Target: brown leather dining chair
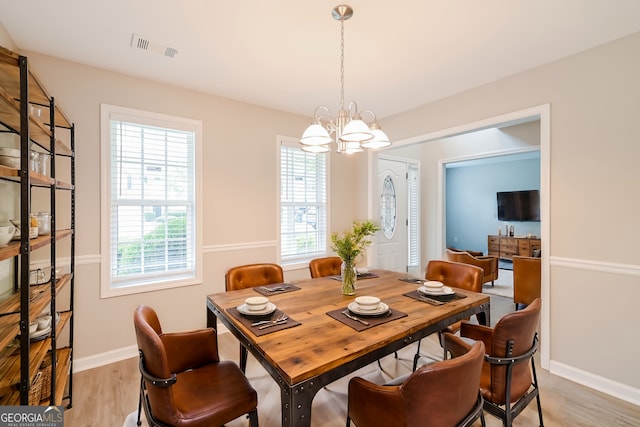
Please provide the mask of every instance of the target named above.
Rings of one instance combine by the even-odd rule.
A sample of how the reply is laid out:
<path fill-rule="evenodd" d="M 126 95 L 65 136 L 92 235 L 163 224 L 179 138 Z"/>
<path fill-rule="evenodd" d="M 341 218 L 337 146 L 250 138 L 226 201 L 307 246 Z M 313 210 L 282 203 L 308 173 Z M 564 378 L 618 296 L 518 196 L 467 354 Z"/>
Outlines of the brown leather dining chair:
<path fill-rule="evenodd" d="M 140 425 L 142 405 L 148 422 L 151 426 L 170 426 L 199 427 L 220 426 L 248 413 L 251 427 L 258 427 L 257 406 L 257 394 L 236 364 L 231 361 L 221 361 L 219 357 L 216 331 L 212 328 L 172 333 L 163 333 L 156 311 L 147 306 L 141 305 L 134 311 L 134 325 L 140 355 L 139 368 L 141 373 L 140 394 L 138 409 L 138 425 Z"/>
<path fill-rule="evenodd" d="M 264 286 L 276 284 L 284 282 L 284 276 L 282 267 L 280 265 L 271 263 L 257 263 L 238 266 L 229 269 L 225 275 L 225 287 L 226 291 L 230 291 L 260 286 Z M 246 367 L 248 355 L 247 349 L 240 343 L 240 368 L 243 373 L 246 372 Z"/>
<path fill-rule="evenodd" d="M 506 427 L 511 427 L 514 418 L 536 397 L 540 426 L 544 426 L 536 373 L 534 357 L 538 343 L 537 329 L 540 316 L 541 300 L 537 298 L 523 310 L 507 314 L 498 321 L 494 328 L 467 323 L 463 323 L 459 333 L 461 337 L 484 342 L 486 350 L 485 360 L 483 367 L 480 386 L 484 401 L 484 410 L 501 419 Z M 450 334 L 443 334 L 444 347 L 454 356 L 466 353 L 470 344 Z"/>
<path fill-rule="evenodd" d="M 482 292 L 482 283 L 483 270 L 479 267 L 473 265 L 441 260 L 430 260 L 427 265 L 425 279 L 442 282 L 446 286 L 459 288 L 480 293 Z M 438 334 L 446 332 L 454 333 L 459 330 L 462 321 L 458 321 L 450 325 Z M 420 351 L 421 341 L 419 341 L 417 350 L 414 356 L 413 366 L 413 370 L 416 370 L 418 361 L 421 356 Z M 475 316 L 480 324 L 485 324 L 486 320 L 483 313 Z M 448 352 L 444 351 L 443 358 L 446 358 Z"/>
<path fill-rule="evenodd" d="M 341 269 L 342 261 L 340 257 L 334 256 L 336 257 L 328 257 L 318 258 L 314 259 L 309 262 L 309 267 L 311 278 L 325 277 L 329 276 L 340 275 L 341 273 Z"/>
<path fill-rule="evenodd" d="M 482 283 L 491 282 L 492 286 L 494 285 L 494 281 L 498 279 L 499 270 L 498 257 L 496 256 L 485 256 L 477 252 L 454 250 L 450 248 L 446 248 L 447 259 L 450 261 L 468 264 L 475 265 L 483 269 L 483 274 Z"/>
<path fill-rule="evenodd" d="M 476 342 L 465 354 L 455 358 L 423 366 L 406 377 L 387 385 L 377 385 L 359 377 L 351 378 L 348 387 L 348 402 L 347 427 L 353 422 L 359 427 L 413 427 L 432 426 L 439 427 L 470 426 L 479 417 L 484 427 L 483 401 L 479 388 L 484 352 L 484 343 Z"/>
<path fill-rule="evenodd" d="M 541 258 L 533 257 L 513 256 L 513 273 L 514 301 L 516 310 L 525 306 L 529 305 L 532 301 L 541 296 Z"/>

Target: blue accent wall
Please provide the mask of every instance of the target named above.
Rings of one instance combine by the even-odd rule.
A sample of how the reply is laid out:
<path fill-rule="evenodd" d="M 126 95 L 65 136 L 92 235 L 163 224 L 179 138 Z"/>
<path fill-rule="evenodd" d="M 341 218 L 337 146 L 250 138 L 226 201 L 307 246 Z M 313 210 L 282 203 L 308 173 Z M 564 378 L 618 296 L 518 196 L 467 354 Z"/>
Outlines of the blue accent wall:
<path fill-rule="evenodd" d="M 515 236 L 525 236 L 529 233 L 540 237 L 540 222 L 507 222 L 498 220 L 497 213 L 496 193 L 500 191 L 532 190 L 540 188 L 540 158 L 534 158 L 507 162 L 479 163 L 470 162 L 470 166 L 457 165 L 446 169 L 446 246 L 469 250 L 481 251 L 487 255 L 487 235 L 497 234 L 499 227 L 505 236 L 505 225 L 513 225 Z"/>

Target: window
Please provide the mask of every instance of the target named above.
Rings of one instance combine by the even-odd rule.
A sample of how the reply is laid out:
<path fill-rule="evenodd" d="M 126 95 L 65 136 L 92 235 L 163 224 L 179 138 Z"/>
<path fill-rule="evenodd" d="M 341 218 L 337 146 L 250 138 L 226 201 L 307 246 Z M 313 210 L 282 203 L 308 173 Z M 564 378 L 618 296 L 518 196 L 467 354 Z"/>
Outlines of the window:
<path fill-rule="evenodd" d="M 279 141 L 280 149 L 280 255 L 282 263 L 292 264 L 299 262 L 305 262 L 316 257 L 325 256 L 327 251 L 327 155 L 308 153 L 300 149 L 297 140 L 280 137 Z"/>
<path fill-rule="evenodd" d="M 419 194 L 419 169 L 417 164 L 408 163 L 407 176 L 408 215 L 408 272 L 413 273 L 420 273 L 418 270 L 420 262 L 420 231 L 419 227 L 420 223 Z"/>
<path fill-rule="evenodd" d="M 201 282 L 201 244 L 198 233 L 200 216 L 198 210 L 200 158 L 201 121 L 192 120 L 102 104 L 101 108 L 102 122 L 102 158 L 103 162 L 102 181 L 102 277 L 101 296 L 106 297 L 193 284 Z"/>

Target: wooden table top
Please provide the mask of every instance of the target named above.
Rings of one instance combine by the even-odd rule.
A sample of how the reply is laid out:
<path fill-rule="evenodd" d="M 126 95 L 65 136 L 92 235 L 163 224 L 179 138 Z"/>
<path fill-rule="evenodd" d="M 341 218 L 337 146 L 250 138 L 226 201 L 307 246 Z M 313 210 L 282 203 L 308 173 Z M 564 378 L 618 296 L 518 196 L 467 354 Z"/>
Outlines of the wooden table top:
<path fill-rule="evenodd" d="M 377 296 L 392 309 L 405 312 L 408 316 L 359 332 L 327 315 L 327 312 L 346 307 L 356 297 L 341 295 L 341 281 L 329 278 L 319 278 L 294 282 L 301 290 L 270 296 L 270 300 L 291 318 L 301 322 L 300 326 L 278 331 L 258 337 L 225 310 L 241 305 L 247 297 L 259 295 L 254 289 L 246 289 L 209 295 L 208 299 L 237 330 L 242 333 L 274 368 L 278 370 L 289 384 L 295 384 L 323 373 L 406 336 L 472 307 L 489 303 L 489 296 L 455 288 L 455 292 L 468 296 L 439 306 L 434 306 L 402 295 L 417 289 L 418 285 L 401 281 L 406 274 L 380 270 L 373 270 L 380 277 L 358 280 L 356 287 L 357 296 L 370 295 Z"/>

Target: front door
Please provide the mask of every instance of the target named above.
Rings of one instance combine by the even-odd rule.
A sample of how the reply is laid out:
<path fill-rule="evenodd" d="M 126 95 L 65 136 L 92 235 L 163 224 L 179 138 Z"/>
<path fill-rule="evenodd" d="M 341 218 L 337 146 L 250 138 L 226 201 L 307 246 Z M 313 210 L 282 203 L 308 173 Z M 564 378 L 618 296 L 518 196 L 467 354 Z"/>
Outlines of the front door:
<path fill-rule="evenodd" d="M 381 231 L 377 233 L 377 268 L 385 269 L 400 272 L 406 272 L 408 264 L 408 248 L 407 239 L 408 231 L 407 224 L 408 214 L 407 191 L 407 162 L 378 158 L 378 188 Z"/>

